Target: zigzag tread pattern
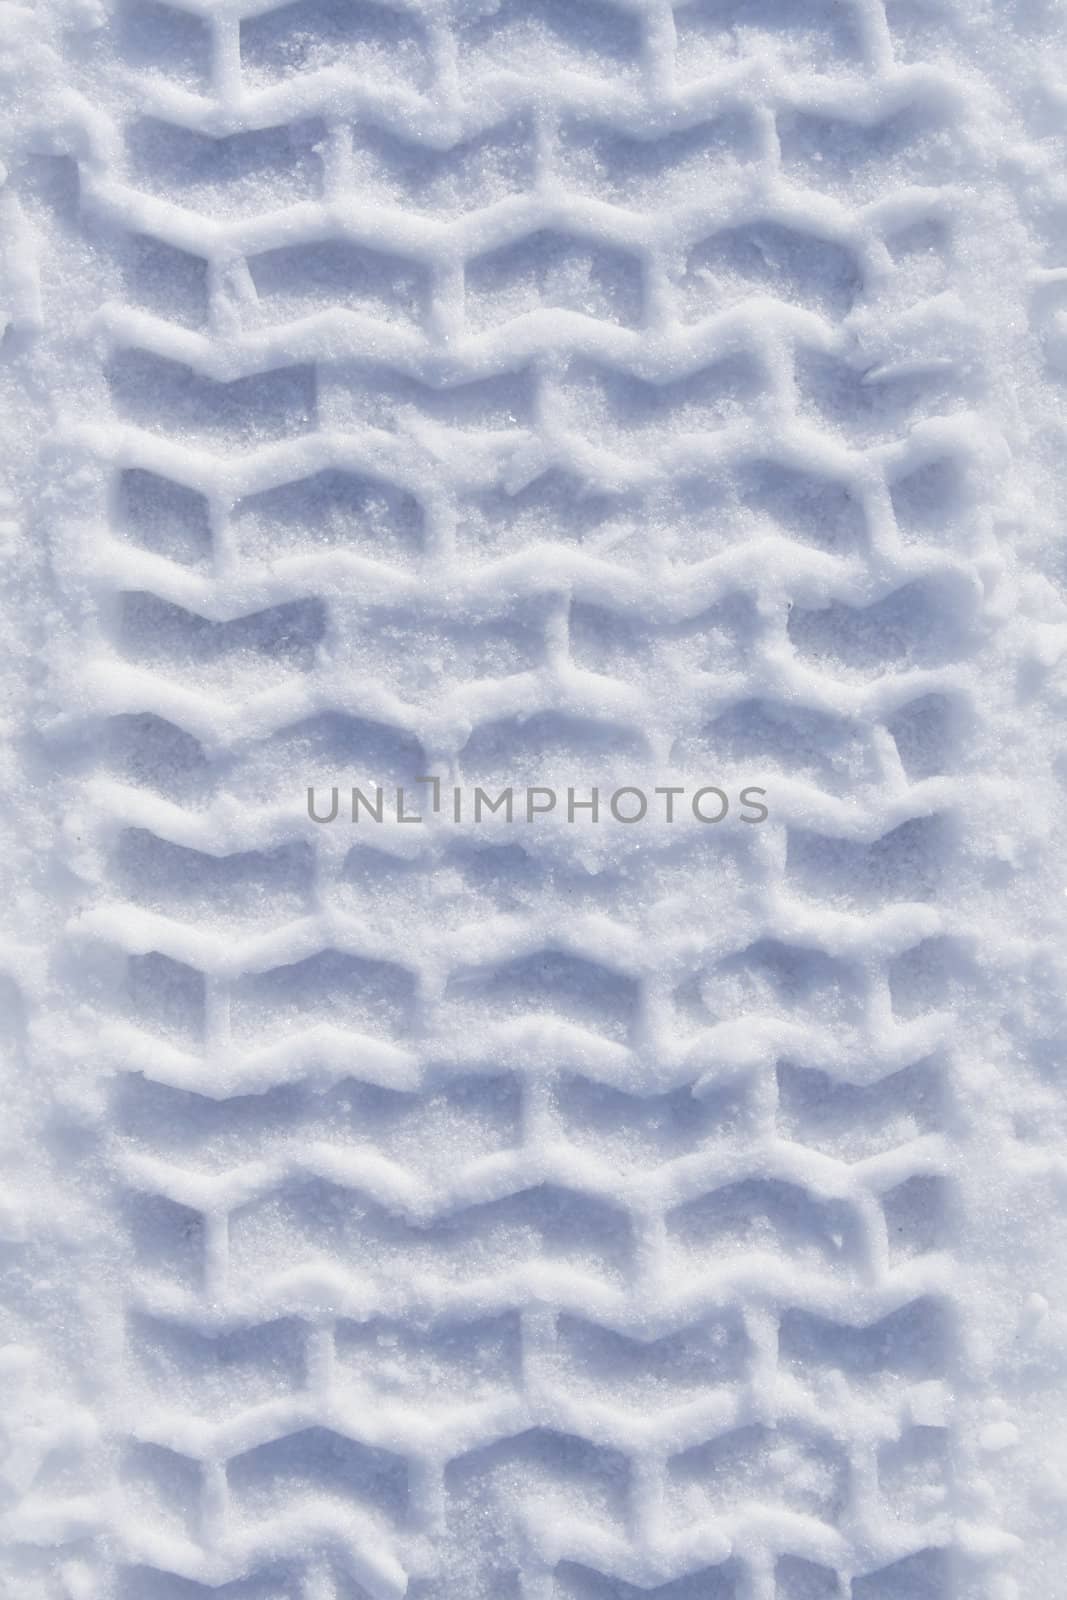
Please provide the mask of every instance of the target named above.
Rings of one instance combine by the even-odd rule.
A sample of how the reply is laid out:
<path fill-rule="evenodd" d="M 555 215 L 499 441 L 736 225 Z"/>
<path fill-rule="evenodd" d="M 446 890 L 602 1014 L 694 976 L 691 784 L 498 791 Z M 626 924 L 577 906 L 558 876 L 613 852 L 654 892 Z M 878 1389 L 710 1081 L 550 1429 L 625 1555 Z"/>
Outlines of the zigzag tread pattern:
<path fill-rule="evenodd" d="M 968 926 L 939 895 L 951 835 L 975 797 L 956 764 L 973 703 L 964 661 L 984 626 L 978 569 L 990 546 L 983 437 L 963 398 L 974 324 L 943 302 L 966 108 L 941 67 L 901 60 L 879 0 L 805 5 L 664 3 L 161 5 L 131 0 L 103 31 L 101 69 L 125 87 L 108 114 L 77 110 L 77 208 L 114 270 L 92 322 L 106 388 L 101 414 L 72 422 L 64 448 L 97 466 L 106 491 L 63 549 L 67 583 L 90 594 L 71 722 L 92 732 L 80 790 L 76 866 L 94 888 L 70 924 L 71 947 L 105 974 L 94 1045 L 112 1070 L 108 1171 L 123 1232 L 123 1406 L 113 1418 L 116 1495 L 99 1528 L 107 1593 L 123 1600 L 498 1600 L 934 1600 L 976 1555 L 952 1515 L 951 1377 L 956 1271 L 948 1246 L 956 1158 L 945 1130 L 955 1018 L 937 952 L 967 946 Z M 773 808 L 764 829 L 482 824 L 316 828 L 303 809 L 308 784 L 414 785 L 425 774 L 448 784 L 763 783 Z"/>

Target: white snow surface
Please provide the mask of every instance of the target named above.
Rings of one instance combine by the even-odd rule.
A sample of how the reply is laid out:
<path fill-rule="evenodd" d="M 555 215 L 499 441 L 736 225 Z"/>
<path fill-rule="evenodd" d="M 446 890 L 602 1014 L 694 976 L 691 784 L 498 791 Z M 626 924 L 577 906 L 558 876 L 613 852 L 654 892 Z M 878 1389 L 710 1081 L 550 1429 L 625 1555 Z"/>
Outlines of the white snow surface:
<path fill-rule="evenodd" d="M 0 707 L 4 798 L 0 813 L 0 1594 L 22 1600 L 1056 1600 L 1067 1593 L 1067 947 L 1067 735 L 1067 10 L 1051 0 L 189 0 L 0 0 Z M 768 821 L 552 816 L 347 820 L 350 785 L 420 788 L 462 788 L 765 787 Z M 341 786 L 339 821 L 309 819 L 307 786 Z"/>

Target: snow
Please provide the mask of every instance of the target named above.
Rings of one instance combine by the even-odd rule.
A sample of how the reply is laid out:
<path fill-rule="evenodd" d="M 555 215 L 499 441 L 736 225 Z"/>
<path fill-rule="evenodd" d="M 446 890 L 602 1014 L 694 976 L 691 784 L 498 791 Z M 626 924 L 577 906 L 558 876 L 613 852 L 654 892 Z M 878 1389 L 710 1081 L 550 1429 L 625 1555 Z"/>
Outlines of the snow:
<path fill-rule="evenodd" d="M 1048 0 L 217 0 L 0 2 L 0 772 L 0 1074 L 0 1590 L 41 1600 L 1014 1600 L 1058 1593 L 1067 1523 L 1067 1279 L 1059 1218 L 1067 1201 L 1067 974 L 1065 449 L 1067 21 Z M 388 803 L 350 820 L 353 787 Z M 765 791 L 766 821 L 742 814 L 750 790 Z M 515 812 L 474 808 L 513 788 Z"/>

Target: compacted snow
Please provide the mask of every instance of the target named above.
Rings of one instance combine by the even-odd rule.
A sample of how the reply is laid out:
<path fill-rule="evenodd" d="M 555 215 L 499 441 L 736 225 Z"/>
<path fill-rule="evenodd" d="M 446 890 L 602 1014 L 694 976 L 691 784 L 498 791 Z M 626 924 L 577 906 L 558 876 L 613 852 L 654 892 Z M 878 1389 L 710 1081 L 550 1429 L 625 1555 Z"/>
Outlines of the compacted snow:
<path fill-rule="evenodd" d="M 1067 11 L 1049 0 L 372 0 L 4 0 L 0 5 L 0 546 L 2 1173 L 0 1180 L 0 1593 L 29 1600 L 1057 1600 L 1067 1557 L 1067 945 L 1067 736 Z"/>

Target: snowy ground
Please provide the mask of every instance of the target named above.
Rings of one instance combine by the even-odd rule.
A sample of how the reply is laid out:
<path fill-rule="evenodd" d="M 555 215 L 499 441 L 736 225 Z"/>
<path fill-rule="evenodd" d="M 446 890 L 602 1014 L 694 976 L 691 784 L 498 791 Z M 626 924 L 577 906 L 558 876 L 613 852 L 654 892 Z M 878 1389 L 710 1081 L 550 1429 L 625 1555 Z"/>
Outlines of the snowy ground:
<path fill-rule="evenodd" d="M 1058 1600 L 1067 1552 L 1067 943 L 1067 542 L 1067 11 L 1049 0 L 332 0 L 0 1 L 0 578 L 2 1148 L 0 1199 L 0 1594 L 21 1600 Z M 404 789 L 423 821 L 349 819 L 350 787 Z M 618 788 L 684 791 L 629 823 L 607 807 Z M 475 787 L 516 790 L 516 814 L 471 815 Z M 689 798 L 715 785 L 731 804 L 721 823 L 698 820 Z M 525 791 L 550 788 L 559 804 L 526 821 Z M 741 814 L 744 787 L 766 790 L 767 820 Z M 598 787 L 602 814 L 565 808 Z"/>

